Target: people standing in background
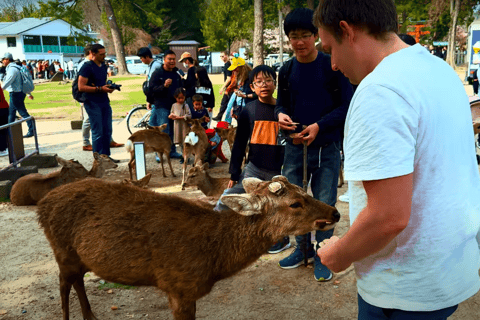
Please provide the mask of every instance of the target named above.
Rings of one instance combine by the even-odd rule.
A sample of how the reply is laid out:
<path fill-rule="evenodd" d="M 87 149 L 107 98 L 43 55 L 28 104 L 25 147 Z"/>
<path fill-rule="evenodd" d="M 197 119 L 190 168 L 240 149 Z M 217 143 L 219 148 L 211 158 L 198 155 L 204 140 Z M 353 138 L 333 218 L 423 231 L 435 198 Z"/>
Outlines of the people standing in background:
<path fill-rule="evenodd" d="M 223 68 L 224 79 L 224 83 L 219 92 L 222 97 L 219 113 L 218 111 L 217 115 L 212 119 L 215 121 L 221 121 L 224 113 L 225 113 L 229 101 L 234 89 L 236 88 L 232 84 L 232 73 L 229 69 L 231 63 L 228 52 L 224 51 L 220 53 L 220 57 L 224 64 Z"/>

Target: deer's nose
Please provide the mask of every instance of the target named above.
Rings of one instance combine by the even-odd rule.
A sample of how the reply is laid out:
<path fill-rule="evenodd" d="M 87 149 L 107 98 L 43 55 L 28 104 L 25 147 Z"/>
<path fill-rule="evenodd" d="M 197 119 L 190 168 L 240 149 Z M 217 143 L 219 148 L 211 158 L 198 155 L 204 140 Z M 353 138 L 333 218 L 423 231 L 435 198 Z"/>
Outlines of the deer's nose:
<path fill-rule="evenodd" d="M 341 216 L 339 212 L 337 211 L 335 211 L 332 215 L 334 222 L 338 222 L 339 221 Z"/>

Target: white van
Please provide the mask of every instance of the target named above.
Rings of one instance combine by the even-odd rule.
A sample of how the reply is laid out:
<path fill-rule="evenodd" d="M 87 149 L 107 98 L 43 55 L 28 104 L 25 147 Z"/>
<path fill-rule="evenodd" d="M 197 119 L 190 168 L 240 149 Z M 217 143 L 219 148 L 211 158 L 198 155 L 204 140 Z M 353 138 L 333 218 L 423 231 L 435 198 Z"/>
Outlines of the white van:
<path fill-rule="evenodd" d="M 147 65 L 143 63 L 142 62 L 138 56 L 127 56 L 125 58 L 128 72 L 132 74 L 145 74 L 147 73 L 148 65 Z"/>

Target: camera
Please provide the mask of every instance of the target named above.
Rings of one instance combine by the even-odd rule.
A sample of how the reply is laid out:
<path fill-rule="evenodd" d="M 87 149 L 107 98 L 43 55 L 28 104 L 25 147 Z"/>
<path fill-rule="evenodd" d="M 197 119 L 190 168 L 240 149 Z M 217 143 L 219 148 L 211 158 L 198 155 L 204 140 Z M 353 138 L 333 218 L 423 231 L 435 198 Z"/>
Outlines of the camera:
<path fill-rule="evenodd" d="M 116 90 L 121 91 L 121 86 L 123 85 L 119 85 L 114 83 L 110 80 L 108 80 L 106 84 L 107 85 L 112 89 Z"/>

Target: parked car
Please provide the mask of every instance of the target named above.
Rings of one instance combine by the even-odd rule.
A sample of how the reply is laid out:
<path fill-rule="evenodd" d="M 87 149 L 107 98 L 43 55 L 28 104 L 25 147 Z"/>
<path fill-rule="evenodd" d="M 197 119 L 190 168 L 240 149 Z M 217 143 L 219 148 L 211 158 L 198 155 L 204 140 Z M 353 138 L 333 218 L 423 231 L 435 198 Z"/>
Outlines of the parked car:
<path fill-rule="evenodd" d="M 126 56 L 125 59 L 127 67 L 128 72 L 132 74 L 145 74 L 147 73 L 148 65 L 147 65 L 143 63 L 142 62 L 138 56 Z"/>
<path fill-rule="evenodd" d="M 274 63 L 272 66 L 272 67 L 274 70 L 274 71 L 278 72 L 281 66 L 287 61 L 291 59 L 291 58 L 284 60 L 282 65 L 279 61 Z"/>

